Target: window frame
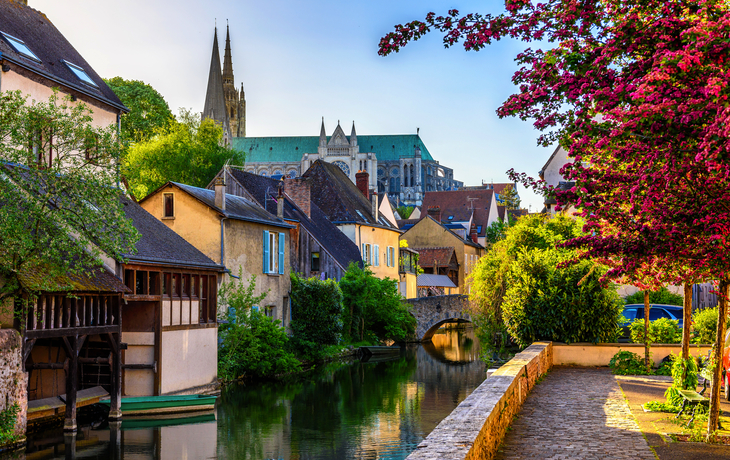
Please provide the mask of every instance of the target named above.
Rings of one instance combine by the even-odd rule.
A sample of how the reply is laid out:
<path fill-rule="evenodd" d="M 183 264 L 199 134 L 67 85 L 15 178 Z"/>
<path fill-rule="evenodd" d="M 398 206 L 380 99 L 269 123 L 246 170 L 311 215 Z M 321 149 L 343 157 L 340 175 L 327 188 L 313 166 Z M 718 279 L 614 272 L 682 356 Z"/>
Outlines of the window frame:
<path fill-rule="evenodd" d="M 172 192 L 163 192 L 162 197 L 163 219 L 175 219 L 175 194 Z M 168 198 L 170 198 L 171 208 L 171 215 L 168 215 L 168 211 L 167 206 L 168 202 L 167 201 Z"/>

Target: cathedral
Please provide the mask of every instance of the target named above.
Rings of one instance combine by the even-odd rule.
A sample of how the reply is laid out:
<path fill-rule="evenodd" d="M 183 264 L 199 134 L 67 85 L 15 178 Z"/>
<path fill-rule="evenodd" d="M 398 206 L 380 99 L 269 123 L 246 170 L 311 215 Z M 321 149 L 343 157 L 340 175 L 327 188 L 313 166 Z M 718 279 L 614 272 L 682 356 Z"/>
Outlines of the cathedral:
<path fill-rule="evenodd" d="M 338 123 L 331 136 L 327 136 L 324 119 L 321 123 L 319 136 L 246 137 L 246 113 L 245 96 L 242 83 L 240 93 L 235 87 L 231 55 L 229 31 L 227 26 L 225 54 L 222 73 L 216 32 L 214 36 L 212 57 L 203 117 L 216 120 L 224 129 L 224 141 L 233 148 L 246 153 L 245 171 L 265 176 L 278 177 L 299 177 L 318 159 L 335 164 L 355 183 L 355 173 L 363 171 L 368 173 L 370 189 L 389 196 L 395 205 L 421 206 L 425 192 L 453 190 L 463 186 L 462 182 L 454 180 L 452 169 L 439 164 L 431 155 L 420 137 L 419 133 L 398 135 L 357 135 L 354 121 L 349 137 Z"/>

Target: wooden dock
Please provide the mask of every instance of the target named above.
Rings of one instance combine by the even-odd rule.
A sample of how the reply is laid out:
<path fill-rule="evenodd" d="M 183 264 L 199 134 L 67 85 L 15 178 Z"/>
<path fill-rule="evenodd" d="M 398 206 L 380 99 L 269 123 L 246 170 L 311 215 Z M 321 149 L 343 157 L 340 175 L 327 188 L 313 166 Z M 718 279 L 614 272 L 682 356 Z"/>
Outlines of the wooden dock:
<path fill-rule="evenodd" d="M 27 417 L 28 423 L 35 423 L 45 419 L 65 416 L 66 400 L 66 394 L 37 400 L 28 401 L 28 406 Z M 92 388 L 81 390 L 77 392 L 76 408 L 98 403 L 101 398 L 108 397 L 109 393 L 100 386 L 97 386 Z"/>

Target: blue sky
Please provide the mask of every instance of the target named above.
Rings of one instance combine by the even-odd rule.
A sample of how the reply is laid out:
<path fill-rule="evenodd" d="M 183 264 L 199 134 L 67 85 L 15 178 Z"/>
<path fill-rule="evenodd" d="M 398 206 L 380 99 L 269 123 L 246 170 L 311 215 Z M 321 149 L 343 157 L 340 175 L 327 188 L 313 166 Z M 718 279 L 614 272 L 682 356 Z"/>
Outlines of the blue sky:
<path fill-rule="evenodd" d="M 29 0 L 29 5 L 45 13 L 103 78 L 116 76 L 148 82 L 163 95 L 174 112 L 181 107 L 202 111 L 210 62 L 214 23 L 217 19 L 221 53 L 224 45 L 226 18 L 230 24 L 234 72 L 237 86 L 244 82 L 247 105 L 247 135 L 256 136 L 318 135 L 322 116 L 329 135 L 340 120 L 347 133 L 354 119 L 359 134 L 393 134 L 414 133 L 417 129 L 435 159 L 454 169 L 455 177 L 469 185 L 507 181 L 505 172 L 511 168 L 536 176 L 553 149 L 536 146 L 537 134 L 530 121 L 497 118 L 495 110 L 515 89 L 510 80 L 516 68 L 513 58 L 525 44 L 507 40 L 479 52 L 465 52 L 460 46 L 445 50 L 437 33 L 407 46 L 402 52 L 384 58 L 377 55 L 378 41 L 397 24 L 424 18 L 429 11 L 445 14 L 452 7 L 464 12 L 501 13 L 504 3 L 500 0 L 433 2 L 409 0 L 328 0 L 324 1 L 280 0 L 253 1 L 131 0 L 116 2 L 93 0 Z M 519 187 L 524 206 L 538 212 L 542 207 L 541 198 Z"/>

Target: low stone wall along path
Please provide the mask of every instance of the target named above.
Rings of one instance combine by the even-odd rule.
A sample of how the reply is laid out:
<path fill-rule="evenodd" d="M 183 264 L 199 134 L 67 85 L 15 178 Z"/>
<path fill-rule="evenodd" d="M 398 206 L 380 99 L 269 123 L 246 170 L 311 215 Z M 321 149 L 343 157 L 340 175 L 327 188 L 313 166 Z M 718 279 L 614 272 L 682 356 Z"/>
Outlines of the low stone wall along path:
<path fill-rule="evenodd" d="M 496 458 L 501 459 L 630 459 L 654 460 L 656 457 L 644 438 L 614 377 L 609 370 L 568 368 L 556 367 L 530 393 L 505 438 Z"/>

